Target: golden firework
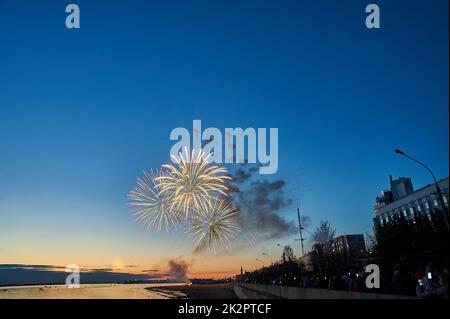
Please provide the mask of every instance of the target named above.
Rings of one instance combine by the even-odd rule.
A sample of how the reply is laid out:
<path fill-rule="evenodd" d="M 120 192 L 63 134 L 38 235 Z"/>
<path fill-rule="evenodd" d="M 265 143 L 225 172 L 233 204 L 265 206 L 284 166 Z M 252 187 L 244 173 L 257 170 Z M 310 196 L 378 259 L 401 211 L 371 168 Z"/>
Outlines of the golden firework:
<path fill-rule="evenodd" d="M 137 180 L 137 186 L 132 189 L 128 196 L 133 201 L 128 204 L 136 207 L 134 214 L 135 218 L 149 229 L 154 227 L 158 231 L 160 231 L 164 225 L 165 230 L 169 231 L 172 226 L 176 227 L 179 217 L 175 210 L 173 210 L 172 203 L 172 194 L 169 192 L 165 192 L 164 196 L 160 194 L 160 188 L 157 181 L 156 181 L 158 177 L 164 176 L 163 172 L 156 173 L 144 171 L 144 175 L 142 178 L 138 177 Z"/>
<path fill-rule="evenodd" d="M 156 178 L 161 190 L 159 195 L 163 196 L 170 195 L 171 199 L 172 207 L 175 211 L 184 212 L 185 218 L 188 219 L 189 213 L 199 209 L 208 204 L 211 200 L 219 195 L 227 196 L 227 190 L 226 181 L 232 178 L 223 174 L 228 174 L 227 169 L 218 166 L 210 165 L 208 162 L 211 154 L 207 155 L 201 150 L 194 150 L 190 153 L 186 150 L 173 158 L 175 165 L 170 164 L 162 165 L 168 173 Z"/>
<path fill-rule="evenodd" d="M 190 234 L 193 239 L 196 250 L 200 251 L 205 249 L 210 252 L 215 253 L 222 250 L 231 248 L 231 241 L 237 237 L 240 231 L 237 218 L 238 210 L 232 207 L 231 203 L 229 201 L 217 199 L 214 199 L 206 205 L 202 205 L 192 216 L 186 228 L 186 232 Z"/>

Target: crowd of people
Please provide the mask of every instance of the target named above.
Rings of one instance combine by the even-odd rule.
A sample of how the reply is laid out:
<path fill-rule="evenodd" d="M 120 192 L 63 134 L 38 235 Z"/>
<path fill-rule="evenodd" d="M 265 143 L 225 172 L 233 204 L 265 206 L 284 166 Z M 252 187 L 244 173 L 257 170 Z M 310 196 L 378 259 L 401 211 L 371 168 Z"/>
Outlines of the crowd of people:
<path fill-rule="evenodd" d="M 436 298 L 448 298 L 448 288 L 449 272 L 448 268 L 444 268 L 440 270 L 433 269 L 432 265 L 430 262 L 424 269 L 420 264 L 417 269 L 414 277 L 417 282 L 416 287 L 416 293 L 417 297 L 425 299 Z"/>
<path fill-rule="evenodd" d="M 300 277 L 299 286 L 303 288 L 311 288 L 330 289 L 337 290 L 360 291 L 365 291 L 366 289 L 365 282 L 367 275 L 364 271 L 354 273 L 350 272 L 341 274 L 334 274 L 321 276 L 317 274 L 306 274 Z"/>
<path fill-rule="evenodd" d="M 375 290 L 367 288 L 366 280 L 370 273 L 366 273 L 363 267 L 339 272 L 323 274 L 301 271 L 297 268 L 289 267 L 268 268 L 257 272 L 247 274 L 242 280 L 247 282 L 274 285 L 295 286 L 305 288 L 310 288 L 340 290 L 359 292 L 378 292 L 382 293 L 415 296 L 426 299 L 437 298 L 448 298 L 448 284 L 449 272 L 448 268 L 433 267 L 430 261 L 425 267 L 418 263 L 415 273 L 407 268 L 397 264 L 391 272 L 381 271 L 380 288 Z"/>

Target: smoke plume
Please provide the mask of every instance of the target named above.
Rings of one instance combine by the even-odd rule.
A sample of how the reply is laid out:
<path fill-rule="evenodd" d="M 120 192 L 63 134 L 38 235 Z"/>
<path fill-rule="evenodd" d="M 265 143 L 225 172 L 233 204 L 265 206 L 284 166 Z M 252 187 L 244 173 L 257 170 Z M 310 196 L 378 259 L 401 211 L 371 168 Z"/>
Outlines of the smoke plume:
<path fill-rule="evenodd" d="M 189 264 L 185 261 L 181 259 L 172 259 L 168 261 L 168 274 L 176 280 L 181 282 L 185 282 L 188 281 L 188 274 Z"/>
<path fill-rule="evenodd" d="M 254 234 L 255 237 L 264 240 L 282 238 L 294 234 L 297 230 L 294 222 L 286 220 L 280 213 L 285 208 L 292 204 L 292 200 L 285 194 L 284 189 L 286 184 L 284 180 L 269 181 L 264 179 L 254 180 L 253 175 L 258 171 L 259 167 L 253 166 L 246 168 L 244 165 L 233 173 L 231 185 L 233 203 L 240 211 L 240 216 L 242 225 L 245 230 Z"/>

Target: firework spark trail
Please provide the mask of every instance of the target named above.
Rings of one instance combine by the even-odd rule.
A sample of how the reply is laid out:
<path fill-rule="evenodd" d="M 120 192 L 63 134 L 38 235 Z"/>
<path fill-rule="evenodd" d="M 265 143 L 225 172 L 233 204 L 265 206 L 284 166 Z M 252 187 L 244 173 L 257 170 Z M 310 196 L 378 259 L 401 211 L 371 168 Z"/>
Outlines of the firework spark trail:
<path fill-rule="evenodd" d="M 168 232 L 172 225 L 175 229 L 179 218 L 176 212 L 172 208 L 171 200 L 172 196 L 169 192 L 165 192 L 164 196 L 160 195 L 160 187 L 156 181 L 157 177 L 165 176 L 163 172 L 155 173 L 144 172 L 143 178 L 137 177 L 137 186 L 129 193 L 128 197 L 133 201 L 128 204 L 136 207 L 134 214 L 136 220 L 140 222 L 149 229 L 154 227 L 158 231 L 162 230 L 163 225 Z"/>
<path fill-rule="evenodd" d="M 193 239 L 196 250 L 201 250 L 206 249 L 214 254 L 220 250 L 231 248 L 231 241 L 238 237 L 240 230 L 237 219 L 238 210 L 232 207 L 230 202 L 216 199 L 211 201 L 206 205 L 202 205 L 198 211 L 193 215 L 185 231 L 190 234 Z"/>
<path fill-rule="evenodd" d="M 174 229 L 180 221 L 184 224 L 186 233 L 191 234 L 197 252 L 205 250 L 214 254 L 218 251 L 231 248 L 232 240 L 237 238 L 241 231 L 239 225 L 238 210 L 232 206 L 229 196 L 230 177 L 227 169 L 209 164 L 211 154 L 207 155 L 201 150 L 194 150 L 190 153 L 186 150 L 173 158 L 174 164 L 167 164 L 162 166 L 162 170 L 156 174 L 144 172 L 144 178 L 137 178 L 137 185 L 128 195 L 132 201 L 129 205 L 136 206 L 135 213 L 136 219 L 144 224 L 149 229 L 155 227 L 159 232 L 164 226 L 167 232 L 173 225 Z M 251 234 L 247 234 L 249 238 L 253 238 Z"/>
<path fill-rule="evenodd" d="M 200 209 L 209 203 L 212 198 L 219 194 L 227 196 L 227 190 L 226 181 L 231 177 L 224 175 L 220 175 L 228 173 L 227 169 L 217 166 L 213 166 L 207 163 L 211 155 L 207 155 L 201 150 L 189 152 L 186 150 L 173 158 L 176 165 L 168 164 L 162 166 L 167 170 L 167 174 L 156 178 L 161 189 L 160 195 L 164 196 L 168 193 L 173 194 L 172 201 L 172 208 L 177 211 L 184 212 L 186 220 L 191 212 Z"/>

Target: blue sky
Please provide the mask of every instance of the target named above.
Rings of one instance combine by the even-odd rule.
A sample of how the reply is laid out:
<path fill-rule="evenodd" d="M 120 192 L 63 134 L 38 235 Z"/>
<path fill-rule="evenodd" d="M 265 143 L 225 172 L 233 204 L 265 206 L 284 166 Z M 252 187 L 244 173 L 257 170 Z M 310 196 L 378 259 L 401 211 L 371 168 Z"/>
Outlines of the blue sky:
<path fill-rule="evenodd" d="M 313 226 L 323 219 L 329 219 L 341 234 L 371 231 L 372 206 L 380 190 L 388 186 L 388 175 L 411 177 L 416 188 L 431 182 L 427 172 L 393 153 L 393 148 L 400 148 L 429 164 L 439 178 L 448 176 L 449 151 L 448 146 L 448 1 L 375 1 L 381 8 L 381 30 L 365 29 L 365 1 L 75 1 L 81 8 L 81 30 L 65 29 L 65 1 L 0 1 L 0 243 L 0 254 L 10 262 L 26 262 L 26 252 L 31 248 L 44 259 L 49 250 L 66 248 L 80 251 L 93 244 L 112 255 L 155 253 L 169 244 L 174 255 L 189 254 L 181 234 L 147 234 L 132 222 L 126 196 L 143 169 L 157 168 L 169 159 L 170 131 L 179 126 L 191 129 L 193 119 L 201 119 L 204 127 L 279 127 L 279 172 L 273 177 L 288 180 L 288 195 L 301 202 L 302 211 L 312 218 Z M 288 218 L 296 218 L 294 209 L 282 212 Z"/>

